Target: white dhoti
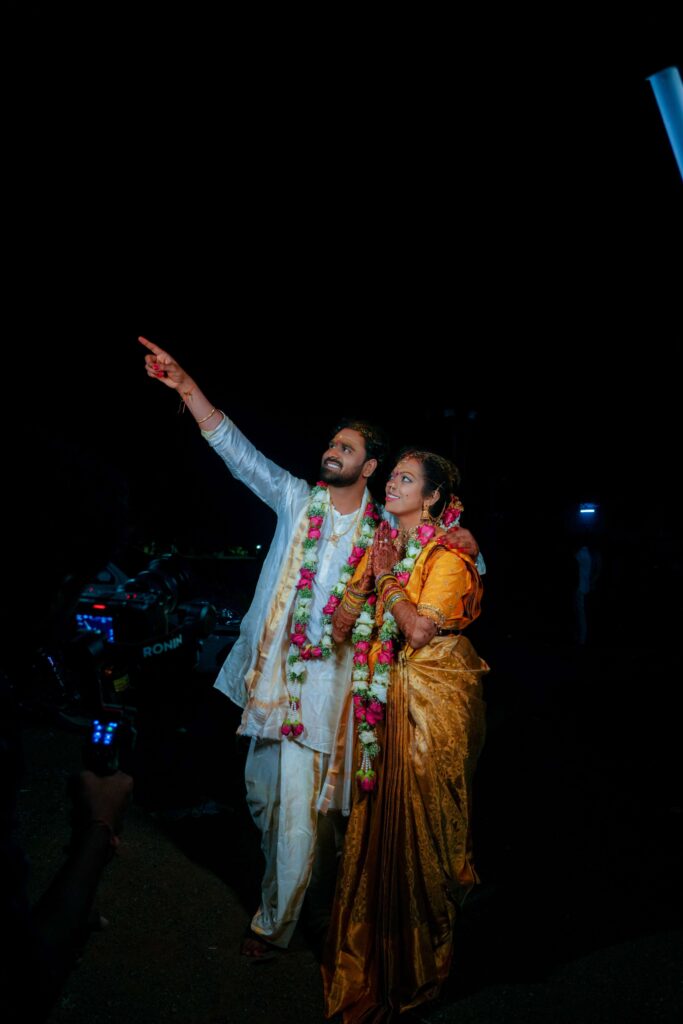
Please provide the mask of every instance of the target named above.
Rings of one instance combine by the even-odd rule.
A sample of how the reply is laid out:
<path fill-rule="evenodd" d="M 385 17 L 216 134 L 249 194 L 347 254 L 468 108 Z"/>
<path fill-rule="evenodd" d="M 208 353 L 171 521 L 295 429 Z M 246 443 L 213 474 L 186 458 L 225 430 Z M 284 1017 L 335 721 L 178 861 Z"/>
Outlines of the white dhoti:
<path fill-rule="evenodd" d="M 328 755 L 303 746 L 294 740 L 277 741 L 252 739 L 245 767 L 248 809 L 261 833 L 261 847 L 266 861 L 262 884 L 261 904 L 252 921 L 252 930 L 276 945 L 286 947 L 292 937 L 311 876 L 315 855 L 318 821 L 317 800 L 326 774 Z"/>

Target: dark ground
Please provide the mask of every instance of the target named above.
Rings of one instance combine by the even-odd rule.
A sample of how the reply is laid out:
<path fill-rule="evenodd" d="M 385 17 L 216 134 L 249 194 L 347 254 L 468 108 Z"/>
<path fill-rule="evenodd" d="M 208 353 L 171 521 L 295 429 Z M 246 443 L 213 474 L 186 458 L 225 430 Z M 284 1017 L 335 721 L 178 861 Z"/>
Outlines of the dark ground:
<path fill-rule="evenodd" d="M 683 1020 L 683 810 L 680 797 L 677 725 L 662 703 L 675 678 L 673 667 L 648 646 L 570 648 L 534 648 L 511 637 L 481 651 L 495 668 L 486 682 L 490 732 L 477 777 L 475 839 L 482 885 L 461 916 L 452 976 L 439 1001 L 423 1010 L 418 1019 L 461 1024 L 614 1024 L 672 1024 Z M 194 701 L 169 701 L 152 723 L 141 716 L 136 750 L 136 800 L 128 816 L 122 845 L 99 887 L 98 907 L 111 924 L 92 937 L 49 1024 L 177 1021 L 183 1024 L 322 1021 L 322 994 L 316 952 L 305 934 L 298 931 L 288 953 L 269 963 L 253 965 L 238 956 L 239 939 L 257 902 L 260 867 L 259 845 L 241 797 L 242 746 L 231 738 L 235 720 L 231 704 L 212 689 L 208 676 L 195 685 Z M 32 887 L 38 895 L 60 862 L 67 837 L 66 777 L 80 766 L 81 734 L 52 723 L 32 722 L 25 733 L 27 773 L 20 799 L 20 838 L 32 862 Z"/>

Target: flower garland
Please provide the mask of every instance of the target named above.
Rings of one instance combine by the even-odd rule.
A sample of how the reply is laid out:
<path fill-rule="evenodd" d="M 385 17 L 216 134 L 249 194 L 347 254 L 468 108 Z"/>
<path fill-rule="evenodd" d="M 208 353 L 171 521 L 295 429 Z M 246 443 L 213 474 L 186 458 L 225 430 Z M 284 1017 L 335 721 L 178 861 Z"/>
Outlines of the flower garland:
<path fill-rule="evenodd" d="M 380 646 L 373 672 L 368 661 L 375 620 L 376 595 L 371 595 L 363 606 L 352 633 L 352 641 L 355 645 L 352 694 L 358 737 L 362 747 L 361 765 L 356 774 L 361 790 L 372 791 L 376 785 L 376 773 L 371 764 L 381 748 L 374 727 L 384 719 L 390 668 L 395 656 L 395 641 L 400 631 L 391 612 L 385 612 L 378 636 Z M 392 571 L 401 586 L 405 588 L 422 548 L 435 534 L 435 527 L 431 525 L 420 525 L 413 536 L 409 535 L 404 557 L 395 564 Z M 394 528 L 390 533 L 394 539 L 399 533 Z"/>
<path fill-rule="evenodd" d="M 365 603 L 352 632 L 352 641 L 355 647 L 352 681 L 353 707 L 359 741 L 362 747 L 361 765 L 355 774 L 360 787 L 363 791 L 372 791 L 376 786 L 376 771 L 371 766 L 380 749 L 375 727 L 384 720 L 390 669 L 395 656 L 395 641 L 400 631 L 391 612 L 385 612 L 378 636 L 380 646 L 373 672 L 368 661 L 375 621 L 376 595 L 372 594 Z M 436 534 L 436 526 L 429 524 L 422 524 L 409 533 L 404 556 L 394 566 L 392 571 L 401 586 L 405 588 L 421 550 Z M 461 502 L 454 496 L 449 503 L 438 524 L 447 530 L 458 524 L 463 507 Z M 398 536 L 398 530 L 392 529 L 391 538 Z"/>
<path fill-rule="evenodd" d="M 330 658 L 334 649 L 332 634 L 332 616 L 367 547 L 371 545 L 381 515 L 375 502 L 367 502 L 362 515 L 359 534 L 343 567 L 338 581 L 333 587 L 322 614 L 322 635 L 317 643 L 311 641 L 307 633 L 313 596 L 313 582 L 316 576 L 318 560 L 318 545 L 325 516 L 329 509 L 330 500 L 326 482 L 319 481 L 312 487 L 307 512 L 309 527 L 303 543 L 304 554 L 299 576 L 293 619 L 294 623 L 290 641 L 287 678 L 288 682 L 299 686 L 299 696 L 293 695 L 288 685 L 288 713 L 281 727 L 282 735 L 295 739 L 303 733 L 304 727 L 300 717 L 301 701 L 301 689 L 306 677 L 307 661 Z"/>

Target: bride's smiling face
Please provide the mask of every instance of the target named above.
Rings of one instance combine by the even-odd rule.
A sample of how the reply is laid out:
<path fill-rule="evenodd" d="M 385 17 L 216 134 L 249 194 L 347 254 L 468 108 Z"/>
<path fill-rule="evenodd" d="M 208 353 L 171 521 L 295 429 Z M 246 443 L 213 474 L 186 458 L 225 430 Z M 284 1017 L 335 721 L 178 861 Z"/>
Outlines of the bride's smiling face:
<path fill-rule="evenodd" d="M 388 478 L 386 486 L 386 509 L 402 521 L 406 526 L 410 527 L 419 523 L 424 502 L 431 504 L 438 499 L 438 490 L 424 495 L 425 479 L 422 465 L 416 458 L 406 458 L 397 463 Z"/>

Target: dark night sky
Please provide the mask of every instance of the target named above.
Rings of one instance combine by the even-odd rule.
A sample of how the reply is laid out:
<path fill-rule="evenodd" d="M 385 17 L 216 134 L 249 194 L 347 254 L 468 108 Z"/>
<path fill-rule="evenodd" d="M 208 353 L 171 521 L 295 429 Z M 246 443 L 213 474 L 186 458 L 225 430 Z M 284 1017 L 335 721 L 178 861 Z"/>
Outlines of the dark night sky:
<path fill-rule="evenodd" d="M 265 452 L 302 475 L 313 478 L 327 429 L 342 410 L 374 411 L 398 443 L 417 439 L 454 456 L 463 469 L 467 522 L 493 551 L 505 544 L 556 532 L 577 500 L 603 500 L 610 529 L 661 527 L 664 548 L 672 541 L 679 393 L 681 180 L 646 74 L 681 61 L 673 25 L 653 11 L 624 22 L 535 24 L 508 13 L 506 23 L 396 24 L 387 35 L 368 25 L 306 26 L 314 41 L 291 24 L 231 22 L 213 25 L 209 14 L 176 14 L 145 4 L 100 11 L 85 25 L 63 8 L 15 4 L 7 41 L 12 152 L 6 207 L 8 370 L 30 387 L 5 386 L 5 412 L 16 425 L 25 407 L 54 433 L 79 439 L 129 475 L 143 529 L 184 544 L 256 542 L 273 524 L 205 452 L 189 419 L 175 416 L 175 399 L 143 375 L 138 333 L 167 345 Z"/>

